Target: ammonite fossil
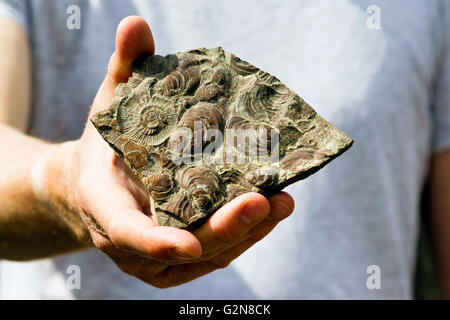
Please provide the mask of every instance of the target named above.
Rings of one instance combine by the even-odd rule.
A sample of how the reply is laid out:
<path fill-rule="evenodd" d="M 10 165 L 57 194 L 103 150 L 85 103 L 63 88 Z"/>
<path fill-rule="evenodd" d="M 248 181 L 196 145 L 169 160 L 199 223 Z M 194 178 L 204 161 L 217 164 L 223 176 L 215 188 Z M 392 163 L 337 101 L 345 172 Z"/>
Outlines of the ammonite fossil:
<path fill-rule="evenodd" d="M 305 101 L 280 82 L 276 77 L 225 51 L 221 48 L 209 49 L 202 48 L 165 56 L 148 56 L 137 59 L 134 64 L 132 77 L 125 83 L 118 85 L 110 108 L 93 115 L 91 121 L 103 137 L 147 188 L 151 204 L 151 213 L 158 224 L 190 229 L 196 228 L 225 203 L 246 192 L 254 191 L 268 196 L 281 190 L 288 185 L 311 175 L 348 149 L 353 143 L 352 139 L 319 116 Z"/>

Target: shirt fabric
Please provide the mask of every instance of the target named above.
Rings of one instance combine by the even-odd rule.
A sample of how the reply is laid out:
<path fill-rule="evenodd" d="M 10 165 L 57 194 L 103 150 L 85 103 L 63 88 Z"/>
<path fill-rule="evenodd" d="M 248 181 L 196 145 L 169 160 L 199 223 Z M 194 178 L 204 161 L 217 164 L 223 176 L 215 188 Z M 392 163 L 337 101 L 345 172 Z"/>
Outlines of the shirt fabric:
<path fill-rule="evenodd" d="M 2 261 L 0 272 L 0 297 L 4 299 L 91 299 L 260 299 L 412 299 L 412 282 L 416 256 L 416 242 L 418 237 L 420 197 L 432 153 L 450 148 L 450 1 L 440 0 L 340 0 L 256 0 L 195 0 L 187 1 L 165 0 L 132 1 L 114 0 L 0 0 L 0 16 L 12 19 L 26 30 L 31 44 L 33 68 L 33 98 L 29 134 L 52 141 L 63 141 L 80 137 L 93 98 L 106 72 L 109 58 L 114 49 L 115 29 L 122 18 L 133 13 L 144 17 L 152 29 L 156 45 L 156 53 L 163 55 L 199 47 L 211 48 L 220 46 L 277 77 L 314 107 L 317 112 L 355 140 L 354 147 L 316 174 L 287 188 L 295 200 L 295 212 L 270 234 L 227 267 L 184 285 L 167 289 L 157 289 L 121 272 L 107 256 L 95 249 L 54 258 L 23 263 Z M 67 9 L 71 4 L 80 7 L 80 29 L 69 29 L 66 22 L 74 12 Z M 367 282 L 374 264 L 380 268 L 381 289 L 368 289 Z M 81 287 L 73 290 L 68 284 L 74 265 L 80 267 Z M 381 28 L 372 26 L 378 16 Z"/>

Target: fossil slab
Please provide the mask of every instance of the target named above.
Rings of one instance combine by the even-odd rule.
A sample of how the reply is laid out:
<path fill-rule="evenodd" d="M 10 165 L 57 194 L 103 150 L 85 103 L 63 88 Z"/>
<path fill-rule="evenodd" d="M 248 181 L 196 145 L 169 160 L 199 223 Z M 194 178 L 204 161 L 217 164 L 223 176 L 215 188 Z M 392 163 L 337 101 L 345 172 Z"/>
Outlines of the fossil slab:
<path fill-rule="evenodd" d="M 288 185 L 311 175 L 348 149 L 353 143 L 352 139 L 322 118 L 301 98 L 285 86 L 275 77 L 219 48 L 211 49 L 202 48 L 166 56 L 154 56 L 142 57 L 134 63 L 132 76 L 127 83 L 118 85 L 111 106 L 90 119 L 102 136 L 124 161 L 148 190 L 151 202 L 151 211 L 158 224 L 191 229 L 197 226 L 224 204 L 237 196 L 246 192 L 254 191 L 268 196 L 279 191 Z"/>

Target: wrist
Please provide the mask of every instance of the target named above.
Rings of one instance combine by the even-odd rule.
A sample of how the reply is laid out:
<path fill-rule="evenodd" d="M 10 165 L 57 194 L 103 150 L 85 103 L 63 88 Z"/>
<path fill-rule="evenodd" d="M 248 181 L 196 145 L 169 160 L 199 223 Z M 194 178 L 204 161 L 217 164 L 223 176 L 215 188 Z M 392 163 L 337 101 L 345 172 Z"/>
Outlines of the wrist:
<path fill-rule="evenodd" d="M 76 181 L 76 153 L 78 141 L 70 141 L 64 143 L 51 145 L 42 153 L 33 166 L 31 174 L 31 182 L 34 194 L 41 208 L 48 213 L 51 212 L 55 218 L 61 224 L 70 231 L 75 239 L 84 247 L 91 245 L 91 240 L 89 232 L 86 225 L 81 217 L 80 211 L 75 199 Z"/>

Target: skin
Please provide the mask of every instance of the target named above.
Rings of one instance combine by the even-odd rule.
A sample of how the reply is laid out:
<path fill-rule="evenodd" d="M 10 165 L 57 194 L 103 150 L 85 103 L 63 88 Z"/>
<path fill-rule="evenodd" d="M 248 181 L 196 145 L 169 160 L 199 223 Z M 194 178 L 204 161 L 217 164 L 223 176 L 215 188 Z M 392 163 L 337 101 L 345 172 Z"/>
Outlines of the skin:
<path fill-rule="evenodd" d="M 219 268 L 223 268 L 270 232 L 279 222 L 291 214 L 294 208 L 294 202 L 288 194 L 281 192 L 267 199 L 258 193 L 247 193 L 226 204 L 208 219 L 205 224 L 193 232 L 169 227 L 157 226 L 151 216 L 145 214 L 149 209 L 149 196 L 141 185 L 88 121 L 80 139 L 59 144 L 54 144 L 28 136 L 20 132 L 25 130 L 29 114 L 30 96 L 30 51 L 24 31 L 10 20 L 0 20 L 1 69 L 0 86 L 0 141 L 0 203 L 0 259 L 5 259 L 22 261 L 47 257 L 89 248 L 96 247 L 108 255 L 120 269 L 156 287 L 163 288 L 185 283 Z M 115 87 L 122 82 L 126 82 L 131 73 L 132 62 L 141 54 L 154 54 L 154 44 L 151 30 L 142 18 L 132 16 L 124 19 L 118 26 L 116 37 L 116 48 L 110 60 L 107 74 L 93 102 L 90 115 L 108 107 L 114 94 Z"/>

